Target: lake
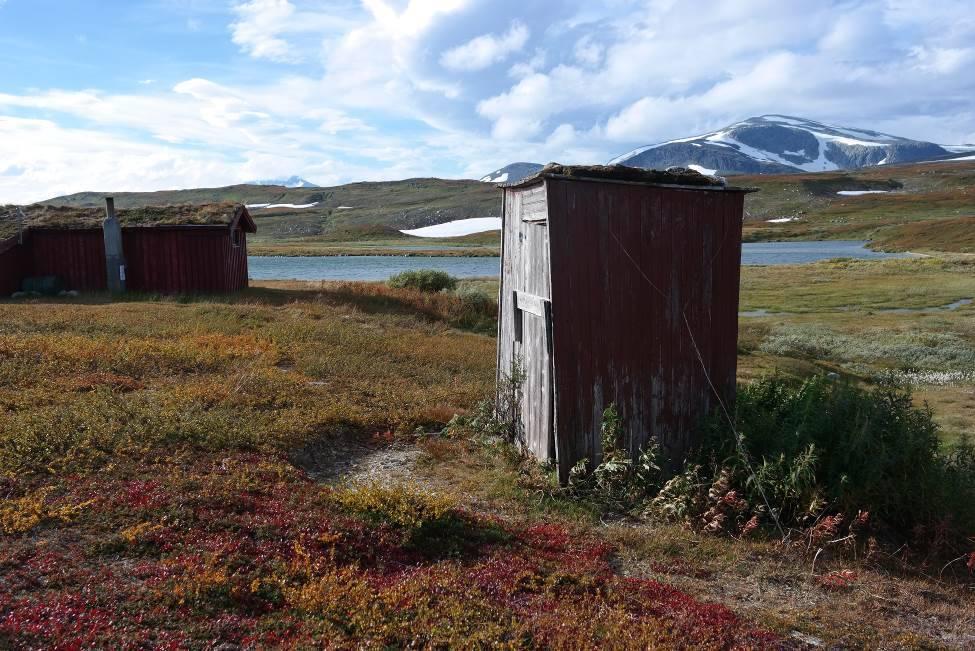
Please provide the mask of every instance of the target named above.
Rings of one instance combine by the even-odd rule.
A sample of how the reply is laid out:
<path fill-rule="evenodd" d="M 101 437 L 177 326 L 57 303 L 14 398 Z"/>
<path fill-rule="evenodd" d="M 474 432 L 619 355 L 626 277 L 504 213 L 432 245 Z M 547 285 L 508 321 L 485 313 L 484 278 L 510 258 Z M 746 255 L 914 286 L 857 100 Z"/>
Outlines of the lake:
<path fill-rule="evenodd" d="M 367 281 L 384 280 L 402 271 L 422 269 L 439 269 L 459 278 L 499 276 L 500 260 L 496 257 L 475 257 L 346 256 L 291 257 L 277 256 L 249 257 L 249 276 L 255 280 L 356 280 Z M 820 242 L 787 242 L 747 243 L 743 245 L 742 263 L 746 265 L 765 265 L 798 264 L 834 258 L 880 259 L 907 255 L 881 253 L 865 248 L 866 241 L 824 241 Z"/>
<path fill-rule="evenodd" d="M 838 240 L 834 241 L 812 241 L 744 243 L 741 264 L 748 265 L 769 265 L 809 263 L 827 259 L 840 258 L 875 259 L 908 257 L 909 254 L 899 253 L 895 254 L 879 252 L 866 248 L 867 241 L 855 240 Z"/>

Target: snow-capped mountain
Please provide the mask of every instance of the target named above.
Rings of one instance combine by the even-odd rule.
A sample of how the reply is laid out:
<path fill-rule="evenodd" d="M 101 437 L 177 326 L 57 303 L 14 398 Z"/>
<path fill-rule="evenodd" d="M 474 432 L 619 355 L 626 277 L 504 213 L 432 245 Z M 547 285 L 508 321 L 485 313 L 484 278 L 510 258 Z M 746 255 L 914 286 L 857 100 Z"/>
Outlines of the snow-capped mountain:
<path fill-rule="evenodd" d="M 272 186 L 280 186 L 290 188 L 317 188 L 319 186 L 298 176 L 292 176 L 285 179 L 271 179 L 250 181 L 245 184 L 249 185 Z"/>
<path fill-rule="evenodd" d="M 506 166 L 491 173 L 481 178 L 480 181 L 487 183 L 512 183 L 534 174 L 541 170 L 544 166 L 536 163 L 518 162 Z"/>
<path fill-rule="evenodd" d="M 671 166 L 689 167 L 708 173 L 770 173 L 813 172 L 861 168 L 870 166 L 931 160 L 951 156 L 948 150 L 934 143 L 917 141 L 863 129 L 834 126 L 806 119 L 781 115 L 766 115 L 747 119 L 711 133 L 673 140 L 636 149 L 609 162 L 650 169 L 664 169 Z"/>

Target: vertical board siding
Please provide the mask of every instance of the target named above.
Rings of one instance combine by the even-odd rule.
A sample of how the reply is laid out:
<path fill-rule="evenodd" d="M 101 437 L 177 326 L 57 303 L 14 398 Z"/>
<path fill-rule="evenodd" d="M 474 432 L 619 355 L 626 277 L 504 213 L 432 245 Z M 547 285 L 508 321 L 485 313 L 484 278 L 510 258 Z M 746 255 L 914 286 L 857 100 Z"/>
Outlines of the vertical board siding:
<path fill-rule="evenodd" d="M 517 310 L 515 292 L 530 294 L 548 303 L 551 299 L 549 248 L 549 230 L 546 217 L 546 185 L 540 184 L 529 188 L 505 190 L 503 198 L 503 237 L 502 284 L 500 300 L 498 372 L 501 380 L 507 375 L 517 361 L 526 374 L 521 388 L 521 443 L 541 459 L 555 459 L 555 451 L 553 439 L 553 374 L 551 368 L 551 316 Z M 516 338 L 516 318 L 521 320 L 521 342 Z"/>
<path fill-rule="evenodd" d="M 240 246 L 233 246 L 230 229 L 194 226 L 181 228 L 123 228 L 123 249 L 126 260 L 126 288 L 131 291 L 167 294 L 224 293 L 246 288 L 248 284 L 246 233 L 239 232 Z M 0 295 L 8 295 L 18 290 L 24 277 L 51 275 L 61 277 L 66 288 L 81 291 L 101 291 L 107 288 L 106 264 L 103 235 L 101 229 L 32 229 L 26 234 L 24 245 L 18 245 L 16 238 L 0 242 Z"/>
<path fill-rule="evenodd" d="M 247 287 L 246 234 L 240 233 L 241 247 L 233 247 L 230 229 L 189 227 L 168 229 L 148 228 L 123 229 L 124 246 L 129 273 L 128 290 L 167 294 L 214 293 L 232 292 Z"/>
<path fill-rule="evenodd" d="M 27 266 L 29 262 L 26 255 L 27 243 L 21 245 L 19 235 L 0 242 L 0 297 L 4 297 L 19 291 L 23 279 L 28 273 Z"/>
<path fill-rule="evenodd" d="M 599 437 L 602 410 L 615 403 L 625 424 L 625 442 L 634 453 L 656 437 L 672 467 L 680 463 L 696 442 L 700 423 L 718 405 L 708 380 L 709 375 L 723 400 L 733 401 L 737 358 L 737 320 L 743 193 L 708 191 L 553 179 L 549 180 L 555 373 L 558 399 L 556 414 L 560 478 L 581 458 L 598 459 L 602 453 Z"/>
<path fill-rule="evenodd" d="M 656 437 L 672 467 L 676 467 L 698 440 L 701 421 L 718 406 L 717 394 L 731 406 L 735 389 L 743 193 L 593 181 L 547 178 L 532 186 L 504 189 L 503 210 L 501 311 L 499 327 L 499 378 L 519 355 L 524 358 L 523 444 L 541 459 L 557 458 L 560 479 L 565 482 L 572 467 L 581 459 L 598 460 L 601 455 L 600 427 L 603 409 L 615 403 L 625 424 L 624 442 L 634 454 Z M 546 299 L 550 322 L 545 336 L 545 319 L 516 308 L 516 290 Z M 549 345 L 548 365 L 539 360 L 545 342 Z M 521 342 L 515 340 L 519 313 L 521 321 Z M 554 443 L 547 435 L 554 430 Z"/>
<path fill-rule="evenodd" d="M 62 279 L 66 288 L 81 291 L 91 291 L 104 290 L 107 286 L 106 263 L 103 234 L 100 229 L 80 229 L 40 230 L 30 229 L 30 276 L 57 276 Z"/>

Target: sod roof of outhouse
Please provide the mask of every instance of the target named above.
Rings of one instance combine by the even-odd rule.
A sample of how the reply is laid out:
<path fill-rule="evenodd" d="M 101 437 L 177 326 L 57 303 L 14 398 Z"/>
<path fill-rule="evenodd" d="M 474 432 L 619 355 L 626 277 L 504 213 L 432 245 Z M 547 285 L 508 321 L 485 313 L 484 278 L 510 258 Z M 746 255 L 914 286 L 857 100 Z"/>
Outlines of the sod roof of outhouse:
<path fill-rule="evenodd" d="M 670 168 L 666 170 L 649 170 L 619 165 L 606 166 L 602 165 L 574 166 L 550 163 L 537 173 L 515 182 L 500 185 L 500 187 L 516 188 L 535 184 L 546 178 L 567 178 L 571 179 L 635 183 L 640 184 L 691 187 L 705 189 L 716 189 L 734 191 L 752 191 L 751 189 L 728 186 L 724 178 L 716 176 L 705 175 L 695 170 L 687 168 Z"/>

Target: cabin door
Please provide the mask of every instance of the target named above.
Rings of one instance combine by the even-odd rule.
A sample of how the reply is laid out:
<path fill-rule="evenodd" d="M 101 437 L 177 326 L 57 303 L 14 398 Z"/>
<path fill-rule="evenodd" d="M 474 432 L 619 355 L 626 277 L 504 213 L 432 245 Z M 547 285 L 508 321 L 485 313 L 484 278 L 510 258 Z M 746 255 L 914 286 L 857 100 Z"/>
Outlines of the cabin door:
<path fill-rule="evenodd" d="M 556 460 L 554 433 L 554 387 L 553 382 L 551 301 L 521 292 L 515 292 L 515 359 L 520 361 L 523 373 L 521 393 L 521 424 L 523 440 L 526 447 L 540 460 Z"/>

